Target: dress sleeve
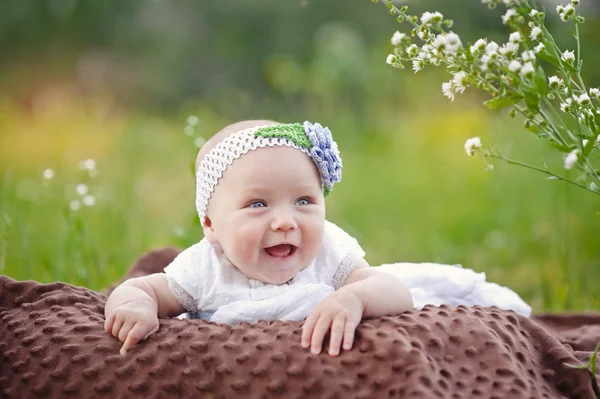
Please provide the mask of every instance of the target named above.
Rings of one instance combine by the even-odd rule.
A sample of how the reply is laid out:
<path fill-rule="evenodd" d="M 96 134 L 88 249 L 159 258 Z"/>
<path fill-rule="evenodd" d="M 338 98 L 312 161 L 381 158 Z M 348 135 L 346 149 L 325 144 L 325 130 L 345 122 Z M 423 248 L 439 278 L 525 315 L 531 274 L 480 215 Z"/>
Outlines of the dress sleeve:
<path fill-rule="evenodd" d="M 208 245 L 204 240 L 186 249 L 182 252 L 165 268 L 165 272 L 168 282 L 169 288 L 172 294 L 188 312 L 196 313 L 202 306 L 201 301 L 207 289 L 211 289 L 205 285 L 209 284 L 213 279 L 206 275 L 211 273 L 211 266 L 206 264 Z"/>
<path fill-rule="evenodd" d="M 342 286 L 360 259 L 365 257 L 365 253 L 357 241 L 357 240 L 333 223 L 325 220 L 325 230 L 322 255 L 325 256 L 323 260 L 330 272 L 333 287 L 337 290 Z"/>

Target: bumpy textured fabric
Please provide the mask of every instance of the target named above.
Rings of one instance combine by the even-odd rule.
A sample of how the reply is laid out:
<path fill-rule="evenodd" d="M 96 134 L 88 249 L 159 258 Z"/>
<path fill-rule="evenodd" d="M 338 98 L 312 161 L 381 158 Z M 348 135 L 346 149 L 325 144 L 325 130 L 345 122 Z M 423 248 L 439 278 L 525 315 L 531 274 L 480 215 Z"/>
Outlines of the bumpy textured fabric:
<path fill-rule="evenodd" d="M 293 308 L 300 301 L 306 301 L 306 305 L 312 304 L 312 307 L 305 306 L 308 312 L 323 299 L 323 294 L 329 294 L 343 285 L 357 263 L 365 254 L 356 240 L 333 223 L 326 221 L 323 242 L 316 258 L 310 265 L 298 273 L 287 284 L 275 285 L 249 279 L 230 263 L 220 248 L 212 245 L 205 239 L 182 252 L 165 270 L 171 291 L 185 309 L 192 313 L 200 312 L 208 317 L 222 307 L 229 306 L 227 319 L 220 317 L 221 322 L 237 323 L 255 319 L 248 319 L 248 309 L 253 309 L 256 318 L 267 320 L 301 320 L 308 315 Z M 232 318 L 235 314 L 232 309 L 238 309 L 240 318 Z M 276 308 L 270 304 L 280 302 Z M 267 301 L 275 298 L 274 302 Z"/>
<path fill-rule="evenodd" d="M 600 315 L 544 315 L 538 321 L 495 308 L 434 306 L 396 316 L 364 320 L 357 328 L 353 349 L 334 358 L 324 353 L 316 356 L 300 346 L 301 322 L 283 322 L 244 324 L 238 326 L 220 325 L 199 320 L 161 320 L 159 330 L 124 356 L 118 355 L 121 343 L 103 330 L 105 295 L 82 288 L 60 283 L 43 285 L 32 281 L 19 282 L 0 275 L 0 397 L 8 399 L 53 398 L 226 398 L 230 399 L 267 398 L 395 398 L 488 399 L 573 398 L 586 399 L 595 397 L 592 379 L 587 371 L 571 369 L 563 364 L 587 361 L 596 343 L 600 341 Z M 162 255 L 158 250 L 145 257 L 149 262 Z"/>

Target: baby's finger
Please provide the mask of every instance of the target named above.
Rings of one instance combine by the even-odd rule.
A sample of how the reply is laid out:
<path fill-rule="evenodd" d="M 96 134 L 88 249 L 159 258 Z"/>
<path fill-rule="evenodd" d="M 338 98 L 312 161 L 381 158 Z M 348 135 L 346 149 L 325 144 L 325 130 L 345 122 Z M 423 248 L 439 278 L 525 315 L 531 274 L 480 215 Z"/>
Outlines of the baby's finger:
<path fill-rule="evenodd" d="M 133 327 L 129 332 L 122 347 L 120 351 L 121 355 L 125 355 L 127 351 L 136 345 L 140 340 L 146 336 L 147 332 L 141 323 L 136 323 Z"/>
<path fill-rule="evenodd" d="M 112 326 L 112 335 L 118 338 L 119 332 L 124 324 L 125 321 L 123 317 L 117 317 L 114 322 Z"/>
<path fill-rule="evenodd" d="M 311 352 L 314 354 L 319 354 L 321 351 L 324 338 L 331 326 L 332 320 L 331 316 L 327 315 L 322 315 L 319 319 L 317 323 L 314 328 L 311 343 Z"/>
<path fill-rule="evenodd" d="M 118 337 L 119 341 L 124 342 L 126 339 L 129 333 L 134 326 L 136 322 L 126 322 L 121 328 L 118 334 Z"/>
<path fill-rule="evenodd" d="M 320 316 L 320 311 L 312 311 L 307 318 L 304 323 L 302 328 L 301 345 L 302 347 L 307 348 L 309 347 L 313 332 L 315 324 L 316 324 Z"/>
<path fill-rule="evenodd" d="M 345 317 L 343 315 L 339 315 L 334 318 L 331 328 L 331 331 L 329 349 L 329 356 L 336 356 L 339 354 L 342 341 L 344 334 Z"/>
<path fill-rule="evenodd" d="M 115 320 L 114 312 L 112 312 L 108 315 L 107 316 L 104 325 L 104 327 L 105 331 L 110 332 L 112 331 L 112 327 Z"/>
<path fill-rule="evenodd" d="M 343 344 L 343 348 L 344 350 L 348 350 L 352 349 L 352 347 L 355 335 L 355 331 L 358 325 L 355 321 L 348 319 L 345 324 L 344 333 Z"/>

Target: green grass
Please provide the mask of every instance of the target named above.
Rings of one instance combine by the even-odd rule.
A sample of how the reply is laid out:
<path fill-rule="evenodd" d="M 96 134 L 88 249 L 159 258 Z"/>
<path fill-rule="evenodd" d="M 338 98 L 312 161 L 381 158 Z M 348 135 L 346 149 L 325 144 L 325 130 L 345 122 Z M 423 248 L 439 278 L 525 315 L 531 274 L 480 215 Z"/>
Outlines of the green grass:
<path fill-rule="evenodd" d="M 447 103 L 436 91 L 434 98 L 420 98 L 416 105 L 371 107 L 358 116 L 341 104 L 322 108 L 309 119 L 331 126 L 341 149 L 344 162 L 344 179 L 328 200 L 328 218 L 342 226 L 359 239 L 371 264 L 402 262 L 435 262 L 461 265 L 486 272 L 488 279 L 512 287 L 538 311 L 597 308 L 600 295 L 600 254 L 599 197 L 518 167 L 496 163 L 494 172 L 486 172 L 483 157 L 467 157 L 462 147 L 466 139 L 479 134 L 485 144 L 492 142 L 513 158 L 541 165 L 543 160 L 560 170 L 561 157 L 524 130 L 520 124 L 461 97 L 461 105 Z M 107 114 L 96 112 L 98 105 L 66 99 L 58 109 L 50 104 L 32 116 L 4 101 L 0 118 L 0 273 L 20 280 L 63 281 L 99 290 L 119 278 L 135 258 L 151 248 L 170 245 L 183 247 L 201 238 L 194 207 L 194 181 L 189 167 L 196 157 L 192 139 L 183 134 L 185 116 L 168 121 L 135 113 Z M 202 120 L 198 130 L 207 137 L 230 121 L 199 105 L 192 110 Z M 76 197 L 74 186 L 85 180 L 96 197 L 98 205 L 71 212 L 68 203 Z M 94 178 L 85 177 L 77 168 L 78 160 L 96 158 L 99 175 Z M 284 112 L 282 121 L 293 121 L 311 108 Z M 56 170 L 56 177 L 44 185 L 40 175 L 47 166 Z"/>

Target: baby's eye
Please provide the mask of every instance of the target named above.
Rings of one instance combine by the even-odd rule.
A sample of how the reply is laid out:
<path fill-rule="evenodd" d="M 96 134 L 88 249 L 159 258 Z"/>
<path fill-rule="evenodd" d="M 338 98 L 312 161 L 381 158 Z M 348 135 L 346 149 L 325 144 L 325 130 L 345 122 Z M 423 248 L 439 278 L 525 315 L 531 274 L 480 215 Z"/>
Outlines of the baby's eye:
<path fill-rule="evenodd" d="M 306 198 L 301 198 L 297 200 L 296 205 L 302 205 L 300 206 L 308 205 L 312 202 L 308 199 Z"/>
<path fill-rule="evenodd" d="M 247 206 L 250 208 L 261 208 L 266 207 L 266 203 L 263 201 L 253 201 Z"/>

